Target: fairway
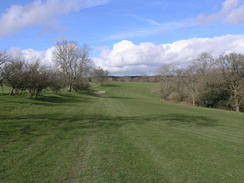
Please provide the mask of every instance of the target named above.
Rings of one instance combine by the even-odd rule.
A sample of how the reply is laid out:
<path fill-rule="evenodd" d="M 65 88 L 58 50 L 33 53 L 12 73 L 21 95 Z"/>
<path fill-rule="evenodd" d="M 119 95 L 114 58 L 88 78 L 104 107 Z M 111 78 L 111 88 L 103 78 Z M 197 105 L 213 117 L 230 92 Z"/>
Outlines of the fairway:
<path fill-rule="evenodd" d="M 220 110 L 163 103 L 156 92 L 158 84 L 150 83 L 127 83 L 113 82 L 94 89 L 107 91 L 104 96 L 97 96 L 85 93 L 74 94 L 76 93 L 47 94 L 36 99 L 20 96 L 0 96 L 0 183 L 15 183 L 44 182 L 58 183 L 62 182 L 101 183 L 221 183 L 244 183 L 244 114 Z"/>

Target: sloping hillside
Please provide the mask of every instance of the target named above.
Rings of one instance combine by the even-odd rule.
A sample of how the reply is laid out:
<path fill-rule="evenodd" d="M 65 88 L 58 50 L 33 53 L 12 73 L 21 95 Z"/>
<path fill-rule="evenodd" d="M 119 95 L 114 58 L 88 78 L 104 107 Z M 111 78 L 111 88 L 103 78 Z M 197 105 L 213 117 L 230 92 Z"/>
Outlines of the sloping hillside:
<path fill-rule="evenodd" d="M 72 94 L 48 95 L 34 99 L 19 97 L 0 96 L 0 182 L 75 182 L 106 183 L 119 182 L 123 183 L 130 182 L 136 183 L 167 182 L 173 183 L 184 182 L 204 182 L 209 183 L 223 182 L 234 183 L 243 182 L 244 178 L 244 114 L 225 111 L 162 103 L 155 93 L 157 84 L 149 83 L 124 83 L 114 82 L 95 89 L 107 91 L 104 96 L 98 96 L 86 94 Z"/>

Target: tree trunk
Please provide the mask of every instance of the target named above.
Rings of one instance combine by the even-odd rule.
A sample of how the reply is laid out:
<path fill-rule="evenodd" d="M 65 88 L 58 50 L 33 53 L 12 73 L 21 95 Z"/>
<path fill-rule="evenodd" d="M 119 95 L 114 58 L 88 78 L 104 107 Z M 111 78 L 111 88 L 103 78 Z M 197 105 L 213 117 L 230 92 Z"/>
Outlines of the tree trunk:
<path fill-rule="evenodd" d="M 2 91 L 2 96 L 4 93 L 4 89 L 3 84 L 1 87 Z"/>
<path fill-rule="evenodd" d="M 238 91 L 235 87 L 233 94 L 234 92 L 234 99 L 235 105 L 234 103 L 235 107 L 235 111 L 237 112 L 240 112 L 240 104 L 238 96 Z"/>
<path fill-rule="evenodd" d="M 70 83 L 69 88 L 69 92 L 72 92 L 72 85 Z"/>
<path fill-rule="evenodd" d="M 238 106 L 240 105 L 236 106 L 236 112 L 240 112 L 240 107 Z"/>
<path fill-rule="evenodd" d="M 196 96 L 192 95 L 192 105 L 195 106 L 195 97 Z"/>
<path fill-rule="evenodd" d="M 238 99 L 236 97 L 235 102 L 235 110 L 236 112 L 240 112 L 240 107 Z"/>
<path fill-rule="evenodd" d="M 15 89 L 12 88 L 10 93 L 9 94 L 11 97 L 13 94 L 13 90 Z"/>

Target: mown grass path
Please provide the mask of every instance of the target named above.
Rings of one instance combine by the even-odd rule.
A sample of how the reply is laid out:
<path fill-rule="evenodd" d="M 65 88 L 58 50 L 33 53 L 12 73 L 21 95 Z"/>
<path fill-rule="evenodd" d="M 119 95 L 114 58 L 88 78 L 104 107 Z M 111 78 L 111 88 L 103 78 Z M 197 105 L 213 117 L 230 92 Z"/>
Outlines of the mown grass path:
<path fill-rule="evenodd" d="M 244 115 L 226 111 L 198 108 L 162 103 L 154 93 L 155 84 L 145 83 L 111 83 L 101 87 L 107 92 L 103 98 L 85 94 L 73 94 L 51 95 L 34 99 L 19 97 L 0 96 L 0 182 L 26 182 L 69 182 L 102 183 L 128 182 L 139 183 L 180 183 L 193 182 L 208 183 L 225 182 L 242 183 L 244 179 Z"/>

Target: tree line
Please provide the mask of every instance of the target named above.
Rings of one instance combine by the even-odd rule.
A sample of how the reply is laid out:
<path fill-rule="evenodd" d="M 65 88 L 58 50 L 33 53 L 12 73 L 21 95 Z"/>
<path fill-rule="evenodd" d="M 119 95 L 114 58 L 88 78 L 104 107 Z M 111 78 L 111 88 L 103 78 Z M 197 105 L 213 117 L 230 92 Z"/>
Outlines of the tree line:
<path fill-rule="evenodd" d="M 95 68 L 92 63 L 90 56 L 90 49 L 87 45 L 79 46 L 76 42 L 70 41 L 62 41 L 57 43 L 54 47 L 52 60 L 53 60 L 55 64 L 54 68 L 49 66 L 40 64 L 40 60 L 35 60 L 27 61 L 21 57 L 14 57 L 3 51 L 0 51 L 0 85 L 3 91 L 3 86 L 5 85 L 11 88 L 9 95 L 24 95 L 27 91 L 30 96 L 36 96 L 41 95 L 42 91 L 48 88 L 55 92 L 57 92 L 63 89 L 67 89 L 69 92 L 76 91 L 76 92 L 89 89 L 89 81 L 93 80 L 96 82 L 103 82 L 108 74 L 108 72 L 100 68 Z"/>
<path fill-rule="evenodd" d="M 160 81 L 160 93 L 162 100 L 169 101 L 180 103 L 189 103 L 193 105 L 239 111 L 244 111 L 244 55 L 233 53 L 225 55 L 221 55 L 215 59 L 210 53 L 203 53 L 195 59 L 183 67 L 176 64 L 167 64 L 162 66 L 159 70 L 159 74 L 154 77 L 139 77 L 140 80 Z M 27 93 L 31 96 L 37 96 L 42 94 L 43 90 L 48 88 L 57 94 L 61 89 L 65 89 L 70 92 L 75 91 L 88 90 L 90 81 L 101 83 L 109 79 L 108 72 L 100 68 L 95 68 L 90 57 L 90 49 L 87 45 L 79 46 L 76 42 L 70 41 L 61 41 L 54 46 L 53 53 L 53 60 L 56 66 L 52 67 L 40 64 L 40 60 L 34 60 L 27 62 L 23 57 L 14 57 L 3 51 L 0 51 L 0 85 L 3 94 L 4 85 L 11 88 L 9 95 L 22 95 Z M 126 77 L 122 80 L 128 80 L 137 81 L 138 77 Z"/>
<path fill-rule="evenodd" d="M 244 55 L 233 53 L 219 56 L 218 58 L 214 58 L 211 54 L 207 53 L 203 53 L 188 64 L 183 68 L 178 66 L 175 64 L 168 64 L 161 67 L 159 71 L 160 75 L 160 90 L 161 98 L 166 101 L 170 101 L 180 103 L 190 103 L 194 106 L 196 105 L 200 106 L 225 109 L 238 111 L 244 111 Z"/>

